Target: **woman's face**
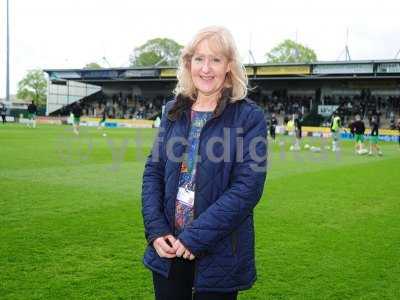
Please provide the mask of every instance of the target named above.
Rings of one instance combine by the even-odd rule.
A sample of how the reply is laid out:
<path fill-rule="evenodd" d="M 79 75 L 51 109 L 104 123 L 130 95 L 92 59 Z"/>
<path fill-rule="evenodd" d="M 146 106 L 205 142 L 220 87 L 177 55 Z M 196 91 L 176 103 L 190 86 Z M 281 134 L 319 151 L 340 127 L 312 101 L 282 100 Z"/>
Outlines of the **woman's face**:
<path fill-rule="evenodd" d="M 210 96 L 218 93 L 223 87 L 227 72 L 230 72 L 230 66 L 228 60 L 223 54 L 214 52 L 210 47 L 208 39 L 206 39 L 199 43 L 191 60 L 191 74 L 193 82 L 198 91 L 199 95 Z"/>

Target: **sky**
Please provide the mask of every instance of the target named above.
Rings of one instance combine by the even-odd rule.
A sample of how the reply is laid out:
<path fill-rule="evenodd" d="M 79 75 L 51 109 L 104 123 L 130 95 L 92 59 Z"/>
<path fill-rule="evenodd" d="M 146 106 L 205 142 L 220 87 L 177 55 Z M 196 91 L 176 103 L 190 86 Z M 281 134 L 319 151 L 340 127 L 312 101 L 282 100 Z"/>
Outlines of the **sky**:
<path fill-rule="evenodd" d="M 350 51 L 351 58 L 359 60 L 393 59 L 400 48 L 400 22 L 398 16 L 400 9 L 400 0 L 318 0 L 293 1 L 295 0 L 264 1 L 206 0 L 197 1 L 183 0 L 154 1 L 149 0 L 10 0 L 10 89 L 12 94 L 17 92 L 18 83 L 31 69 L 81 68 L 91 62 L 97 62 L 105 67 L 128 67 L 129 57 L 134 48 L 153 38 L 160 37 L 172 38 L 184 46 L 199 29 L 211 25 L 221 25 L 227 27 L 235 38 L 244 63 L 248 63 L 250 48 L 257 63 L 265 62 L 264 54 L 285 39 L 293 39 L 315 50 L 320 61 L 345 59 L 346 31 L 348 31 L 347 43 Z M 6 92 L 6 0 L 0 0 L 0 97 L 4 97 Z"/>

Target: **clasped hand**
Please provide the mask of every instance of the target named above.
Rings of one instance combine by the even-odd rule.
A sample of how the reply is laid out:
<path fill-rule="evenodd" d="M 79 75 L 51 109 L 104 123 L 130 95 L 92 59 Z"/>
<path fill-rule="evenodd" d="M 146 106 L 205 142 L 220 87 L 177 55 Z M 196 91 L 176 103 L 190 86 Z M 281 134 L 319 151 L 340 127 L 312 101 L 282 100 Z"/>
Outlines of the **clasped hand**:
<path fill-rule="evenodd" d="M 158 255 L 161 257 L 169 258 L 182 257 L 185 259 L 191 260 L 195 259 L 195 256 L 177 239 L 174 236 L 170 235 L 165 235 L 167 236 L 160 237 L 156 239 L 153 241 L 153 245 Z"/>

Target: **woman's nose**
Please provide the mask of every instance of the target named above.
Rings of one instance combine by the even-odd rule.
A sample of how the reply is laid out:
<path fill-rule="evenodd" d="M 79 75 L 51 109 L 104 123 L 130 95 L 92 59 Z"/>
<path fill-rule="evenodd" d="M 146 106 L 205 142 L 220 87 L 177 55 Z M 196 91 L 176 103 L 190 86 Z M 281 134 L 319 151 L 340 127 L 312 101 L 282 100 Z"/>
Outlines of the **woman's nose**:
<path fill-rule="evenodd" d="M 206 73 L 208 72 L 210 68 L 209 61 L 210 60 L 206 59 L 203 64 L 202 67 L 202 72 Z"/>

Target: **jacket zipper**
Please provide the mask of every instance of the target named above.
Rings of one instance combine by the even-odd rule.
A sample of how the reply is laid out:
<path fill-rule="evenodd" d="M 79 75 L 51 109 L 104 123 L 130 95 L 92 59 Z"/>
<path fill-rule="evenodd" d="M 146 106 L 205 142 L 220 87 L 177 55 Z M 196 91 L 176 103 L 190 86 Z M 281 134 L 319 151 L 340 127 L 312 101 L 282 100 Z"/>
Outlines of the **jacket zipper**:
<path fill-rule="evenodd" d="M 179 194 L 178 193 L 179 185 L 180 172 L 182 163 L 181 161 L 178 165 L 177 178 L 177 182 L 175 195 Z M 173 225 L 172 227 L 173 231 L 173 235 L 175 235 L 175 227 L 176 209 L 176 199 L 175 200 L 174 206 L 173 221 Z M 186 127 L 186 135 L 185 137 L 187 140 L 189 132 L 190 128 L 190 122 L 188 116 L 186 115 L 187 122 Z M 186 149 L 183 152 L 184 156 L 185 155 Z M 176 198 L 176 195 L 175 197 Z"/>
<path fill-rule="evenodd" d="M 176 196 L 175 196 L 174 203 L 173 213 L 172 228 L 172 235 L 175 236 L 175 232 L 176 226 L 175 228 L 176 208 Z M 175 195 L 176 195 L 177 195 L 179 187 L 179 182 L 181 166 L 182 162 L 178 164 L 177 177 L 176 175 L 177 181 L 175 192 Z M 186 135 L 187 135 L 189 130 L 189 126 L 187 125 L 188 128 L 186 128 Z M 168 153 L 165 154 L 167 155 L 166 162 L 168 159 Z"/>
<path fill-rule="evenodd" d="M 208 120 L 207 120 L 205 124 L 203 126 L 200 133 L 199 138 L 197 153 L 197 157 L 199 157 L 200 148 L 201 138 L 205 128 L 214 118 L 216 118 L 217 117 L 213 116 Z M 197 277 L 197 259 L 195 259 L 194 262 L 194 278 L 193 283 L 192 294 L 193 296 L 196 290 L 195 285 L 195 284 Z M 196 197 L 198 190 L 197 192 L 197 188 L 198 186 L 196 182 L 195 189 L 195 199 L 193 208 L 194 210 L 194 219 L 196 219 L 197 215 L 196 202 L 197 204 Z M 198 166 L 199 162 L 197 159 L 196 164 L 196 177 L 198 173 Z"/>
<path fill-rule="evenodd" d="M 204 130 L 211 120 L 212 120 L 217 117 L 213 116 L 208 120 L 207 120 L 202 129 L 199 136 L 199 146 L 197 150 L 197 157 L 199 153 L 201 137 Z M 196 289 L 194 285 L 196 281 L 197 275 L 197 262 L 195 258 L 194 263 L 194 278 L 193 283 L 192 294 L 193 296 L 196 290 Z M 187 139 L 188 137 L 191 123 L 191 119 L 189 118 L 187 113 L 186 118 L 186 134 L 185 138 Z M 178 169 L 177 176 L 177 183 L 176 190 L 175 194 L 177 195 L 179 187 L 179 183 L 180 171 L 182 162 L 181 162 Z M 175 221 L 176 207 L 176 203 L 175 204 L 174 202 L 173 227 L 173 234 L 175 234 Z M 195 220 L 196 218 L 196 201 L 195 199 L 193 208 L 194 212 L 193 216 Z M 197 159 L 196 164 L 196 171 L 197 173 L 199 163 Z M 195 196 L 197 192 L 197 183 L 195 186 Z M 185 148 L 184 155 L 186 151 L 186 149 Z M 190 113 L 189 111 L 189 115 L 190 117 Z"/>
<path fill-rule="evenodd" d="M 217 117 L 215 116 L 214 116 L 207 120 L 202 129 L 199 136 L 199 146 L 197 150 L 197 157 L 200 149 L 200 143 L 202 134 L 205 128 L 209 123 L 209 122 L 215 118 Z M 196 282 L 197 274 L 197 263 L 195 258 L 194 263 L 194 278 L 192 292 L 192 296 L 195 292 L 195 290 L 194 283 Z M 186 118 L 186 134 L 185 138 L 187 139 L 188 138 L 191 122 L 187 113 Z M 179 187 L 179 182 L 180 172 L 182 161 L 179 165 L 177 177 L 177 183 L 176 190 L 175 194 L 177 195 Z M 176 203 L 174 203 L 173 226 L 173 232 L 175 235 L 175 221 L 176 207 Z M 196 201 L 195 199 L 193 208 L 194 212 L 194 220 L 196 217 Z M 199 162 L 197 160 L 196 162 L 196 170 L 198 170 L 198 166 Z M 197 183 L 195 186 L 195 196 L 197 192 Z M 189 111 L 189 115 L 190 117 L 190 113 Z M 184 154 L 186 151 L 185 149 Z"/>

